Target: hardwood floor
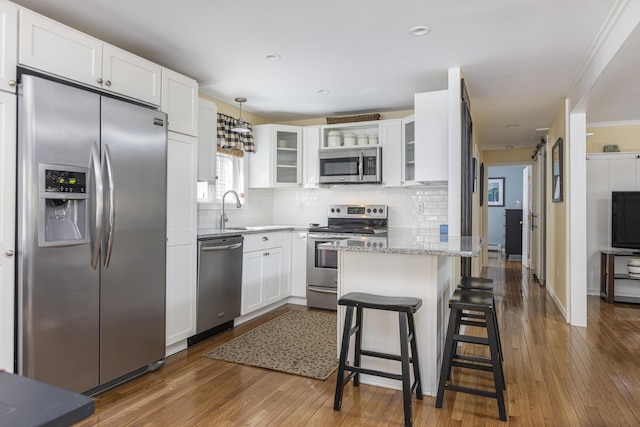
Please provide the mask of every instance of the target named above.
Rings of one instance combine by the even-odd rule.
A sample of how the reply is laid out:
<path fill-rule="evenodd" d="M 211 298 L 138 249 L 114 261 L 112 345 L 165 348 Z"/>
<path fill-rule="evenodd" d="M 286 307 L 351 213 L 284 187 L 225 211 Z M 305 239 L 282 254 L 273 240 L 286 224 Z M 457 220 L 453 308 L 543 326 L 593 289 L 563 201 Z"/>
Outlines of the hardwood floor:
<path fill-rule="evenodd" d="M 598 297 L 588 297 L 588 328 L 578 328 L 567 325 L 544 287 L 533 281 L 519 262 L 493 259 L 483 274 L 495 280 L 496 302 L 504 355 L 508 423 L 499 422 L 496 400 L 446 391 L 443 409 L 434 409 L 434 397 L 426 397 L 421 401 L 413 400 L 414 426 L 640 426 L 640 305 L 603 303 Z M 390 426 L 402 426 L 403 420 L 401 392 L 372 386 L 346 386 L 342 410 L 338 412 L 332 409 L 336 374 L 322 381 L 204 358 L 204 353 L 249 330 L 288 311 L 307 308 L 290 305 L 198 344 L 168 359 L 161 370 L 140 377 L 96 397 L 96 414 L 78 425 L 85 426 Z M 490 373 L 462 373 L 456 367 L 453 372 L 456 380 L 469 385 L 491 388 Z M 468 345 L 463 349 L 468 354 L 485 351 Z"/>

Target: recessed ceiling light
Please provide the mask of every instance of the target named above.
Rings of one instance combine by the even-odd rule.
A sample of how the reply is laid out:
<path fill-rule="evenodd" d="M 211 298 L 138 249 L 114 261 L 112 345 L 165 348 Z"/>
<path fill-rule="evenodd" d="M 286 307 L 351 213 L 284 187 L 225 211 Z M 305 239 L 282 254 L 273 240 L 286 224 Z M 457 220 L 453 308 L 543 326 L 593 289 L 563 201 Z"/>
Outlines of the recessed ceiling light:
<path fill-rule="evenodd" d="M 518 124 L 509 124 L 504 127 L 509 128 L 517 128 L 521 126 Z"/>
<path fill-rule="evenodd" d="M 428 34 L 431 32 L 431 28 L 427 26 L 415 26 L 409 30 L 409 34 L 413 35 L 414 36 L 423 36 Z"/>
<path fill-rule="evenodd" d="M 282 57 L 278 54 L 274 53 L 270 53 L 265 56 L 265 59 L 271 61 L 279 61 L 281 58 Z"/>
<path fill-rule="evenodd" d="M 330 90 L 326 89 L 321 89 L 317 90 L 317 93 L 320 94 L 326 94 L 330 93 Z"/>

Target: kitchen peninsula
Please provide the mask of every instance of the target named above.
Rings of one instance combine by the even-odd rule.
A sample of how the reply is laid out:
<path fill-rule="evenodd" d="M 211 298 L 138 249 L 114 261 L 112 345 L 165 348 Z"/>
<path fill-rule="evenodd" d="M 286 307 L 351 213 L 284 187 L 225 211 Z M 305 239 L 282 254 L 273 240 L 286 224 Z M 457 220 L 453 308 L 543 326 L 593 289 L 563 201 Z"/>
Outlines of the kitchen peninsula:
<path fill-rule="evenodd" d="M 454 261 L 456 257 L 478 257 L 482 244 L 482 238 L 451 236 L 444 236 L 436 242 L 428 242 L 433 236 L 424 235 L 425 230 L 406 228 L 390 228 L 388 232 L 387 246 L 383 248 L 349 244 L 348 239 L 323 244 L 324 248 L 338 250 L 338 297 L 349 292 L 363 292 L 389 296 L 407 296 L 421 298 L 424 304 L 415 316 L 422 382 L 422 392 L 427 395 L 435 395 L 446 330 L 448 311 L 448 300 L 456 285 L 454 277 Z M 400 354 L 398 334 L 398 321 L 395 313 L 367 309 L 364 314 L 363 348 L 375 351 Z M 400 371 L 398 362 L 364 357 L 362 366 L 383 371 Z M 400 382 L 384 378 L 362 375 L 361 382 L 401 390 Z M 339 307 L 338 314 L 337 343 L 341 342 L 342 327 L 344 320 L 344 308 Z"/>

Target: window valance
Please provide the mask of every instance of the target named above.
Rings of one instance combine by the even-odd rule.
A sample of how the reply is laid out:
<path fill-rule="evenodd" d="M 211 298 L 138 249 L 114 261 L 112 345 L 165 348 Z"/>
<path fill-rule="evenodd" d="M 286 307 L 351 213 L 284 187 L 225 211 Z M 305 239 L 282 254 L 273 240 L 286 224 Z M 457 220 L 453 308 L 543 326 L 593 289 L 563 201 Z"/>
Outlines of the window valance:
<path fill-rule="evenodd" d="M 236 157 L 243 157 L 245 152 L 255 152 L 255 148 L 251 123 L 246 123 L 250 131 L 245 133 L 238 133 L 231 130 L 233 128 L 238 124 L 239 120 L 223 114 L 217 114 L 217 151 L 222 153 L 229 154 Z"/>

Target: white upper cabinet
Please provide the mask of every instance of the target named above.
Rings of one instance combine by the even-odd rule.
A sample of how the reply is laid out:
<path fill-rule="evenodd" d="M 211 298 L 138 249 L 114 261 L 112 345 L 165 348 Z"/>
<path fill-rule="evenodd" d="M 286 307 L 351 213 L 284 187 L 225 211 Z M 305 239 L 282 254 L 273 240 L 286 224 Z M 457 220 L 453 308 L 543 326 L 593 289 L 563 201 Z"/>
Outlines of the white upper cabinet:
<path fill-rule="evenodd" d="M 382 185 L 388 187 L 397 187 L 402 185 L 401 174 L 401 167 L 402 123 L 401 119 L 394 119 L 392 120 L 385 120 L 380 123 L 380 143 L 382 147 Z"/>
<path fill-rule="evenodd" d="M 217 108 L 216 103 L 200 98 L 198 109 L 198 181 L 215 182 L 217 178 L 216 162 L 217 152 Z"/>
<path fill-rule="evenodd" d="M 105 44 L 103 47 L 103 60 L 102 87 L 107 90 L 134 98 L 155 105 L 160 105 L 161 99 L 161 73 L 162 67 L 159 65 L 111 45 Z"/>
<path fill-rule="evenodd" d="M 308 126 L 303 128 L 303 134 L 302 138 L 303 144 L 303 184 L 304 188 L 319 188 L 319 156 L 318 152 L 320 145 L 321 135 L 320 130 L 320 126 Z"/>
<path fill-rule="evenodd" d="M 18 61 L 21 65 L 115 93 L 154 105 L 160 105 L 161 66 L 110 45 L 79 31 L 28 10 L 20 9 Z"/>
<path fill-rule="evenodd" d="M 415 94 L 415 180 L 423 183 L 448 182 L 448 90 L 442 90 Z"/>
<path fill-rule="evenodd" d="M 256 152 L 250 155 L 250 161 L 249 188 L 294 187 L 302 187 L 302 128 L 297 126 L 267 124 L 254 126 L 253 130 Z"/>
<path fill-rule="evenodd" d="M 16 74 L 17 52 L 18 39 L 17 28 L 17 8 L 12 4 L 4 2 L 0 2 L 0 90 L 12 93 L 16 93 L 16 84 L 17 78 Z"/>
<path fill-rule="evenodd" d="M 168 130 L 188 135 L 197 136 L 198 132 L 198 83 L 194 80 L 169 69 L 163 68 L 162 73 L 162 97 L 161 110 L 168 114 Z"/>
<path fill-rule="evenodd" d="M 102 75 L 102 42 L 85 34 L 52 20 L 25 9 L 20 9 L 19 36 L 19 49 L 18 62 L 22 65 L 32 68 L 68 78 L 88 85 L 101 87 L 99 81 Z"/>

